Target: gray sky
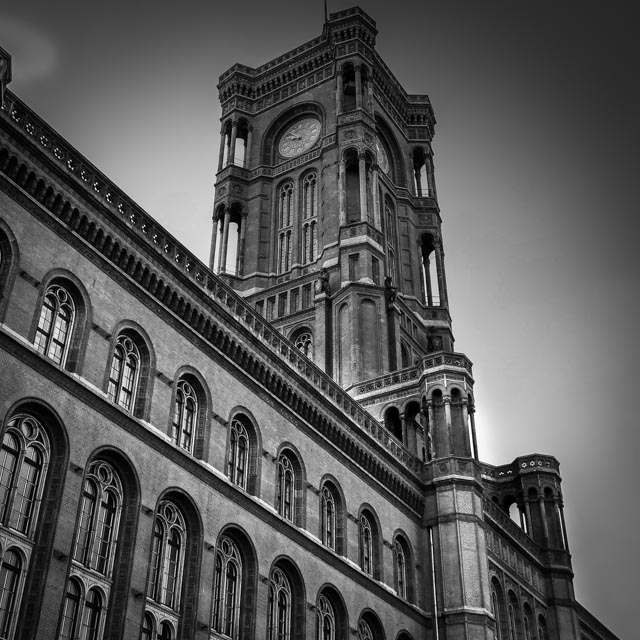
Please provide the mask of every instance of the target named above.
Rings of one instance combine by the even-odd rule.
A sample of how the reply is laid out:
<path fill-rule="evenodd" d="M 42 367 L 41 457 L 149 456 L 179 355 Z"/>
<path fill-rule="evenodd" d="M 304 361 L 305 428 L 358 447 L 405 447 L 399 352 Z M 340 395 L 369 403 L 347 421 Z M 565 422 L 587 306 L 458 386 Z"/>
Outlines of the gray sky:
<path fill-rule="evenodd" d="M 474 361 L 480 454 L 485 461 L 499 465 L 531 452 L 551 453 L 560 460 L 577 599 L 622 638 L 635 637 L 638 505 L 632 472 L 640 451 L 635 404 L 640 356 L 637 326 L 640 260 L 636 245 L 640 196 L 638 50 L 633 3 L 476 1 L 360 0 L 359 5 L 376 20 L 379 31 L 377 49 L 408 92 L 429 94 L 436 112 L 435 169 L 442 216 L 447 275 L 457 348 Z M 206 263 L 220 123 L 216 87 L 219 75 L 237 61 L 254 67 L 320 34 L 323 15 L 322 1 L 166 2 L 112 0 L 108 3 L 25 1 L 0 10 L 0 44 L 13 55 L 13 91 Z M 329 0 L 329 12 L 350 6 Z"/>

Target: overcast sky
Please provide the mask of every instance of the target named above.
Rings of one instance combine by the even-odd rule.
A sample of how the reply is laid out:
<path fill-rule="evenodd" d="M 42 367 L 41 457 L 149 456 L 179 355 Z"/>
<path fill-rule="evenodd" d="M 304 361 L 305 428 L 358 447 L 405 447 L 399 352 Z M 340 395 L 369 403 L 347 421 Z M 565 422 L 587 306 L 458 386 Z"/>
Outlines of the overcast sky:
<path fill-rule="evenodd" d="M 449 295 L 457 348 L 474 361 L 480 457 L 499 465 L 531 452 L 552 453 L 560 462 L 577 599 L 622 638 L 636 637 L 639 503 L 634 471 L 640 453 L 636 403 L 639 386 L 638 298 L 640 290 L 638 203 L 640 199 L 639 50 L 634 3 L 477 1 L 363 0 L 358 4 L 378 22 L 377 51 L 409 93 L 429 93 L 436 115 L 435 168 L 442 219 Z M 112 0 L 106 3 L 25 1 L 0 9 L 0 44 L 13 55 L 13 79 L 10 89 L 206 263 L 208 255 L 214 180 L 219 143 L 220 115 L 216 86 L 219 75 L 236 62 L 256 66 L 320 34 L 323 20 L 322 1 L 183 2 Z M 329 12 L 350 6 L 329 0 Z"/>

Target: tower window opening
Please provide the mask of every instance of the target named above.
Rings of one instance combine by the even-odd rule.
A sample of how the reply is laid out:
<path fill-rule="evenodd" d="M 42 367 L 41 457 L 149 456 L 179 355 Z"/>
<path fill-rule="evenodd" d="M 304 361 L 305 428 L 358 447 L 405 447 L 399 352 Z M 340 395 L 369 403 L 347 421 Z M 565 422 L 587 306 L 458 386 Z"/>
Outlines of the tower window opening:
<path fill-rule="evenodd" d="M 403 434 L 402 423 L 399 411 L 396 407 L 389 407 L 384 414 L 384 424 L 386 429 L 395 436 L 398 440 L 403 441 Z"/>
<path fill-rule="evenodd" d="M 423 148 L 415 148 L 413 154 L 413 163 L 414 185 L 415 193 L 417 197 L 428 197 L 432 196 L 430 185 L 429 172 L 430 161 Z"/>
<path fill-rule="evenodd" d="M 431 235 L 425 235 L 422 242 L 422 273 L 424 297 L 424 302 L 429 306 L 440 306 L 441 300 L 439 289 L 438 274 L 438 263 L 436 259 L 436 251 L 433 239 Z"/>
<path fill-rule="evenodd" d="M 342 102 L 343 112 L 348 112 L 356 109 L 356 85 L 355 70 L 353 64 L 346 64 L 342 71 L 343 93 L 343 100 Z"/>

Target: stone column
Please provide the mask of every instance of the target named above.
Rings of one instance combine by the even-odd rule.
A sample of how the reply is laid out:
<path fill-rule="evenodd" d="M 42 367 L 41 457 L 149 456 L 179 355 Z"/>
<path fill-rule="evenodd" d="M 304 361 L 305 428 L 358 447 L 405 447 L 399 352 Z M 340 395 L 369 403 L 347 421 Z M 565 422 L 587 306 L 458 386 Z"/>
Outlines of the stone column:
<path fill-rule="evenodd" d="M 209 266 L 212 271 L 215 271 L 215 263 L 214 265 L 217 239 L 218 234 L 219 230 L 219 222 L 214 211 L 213 220 L 213 226 L 211 240 L 210 249 L 210 253 Z"/>
<path fill-rule="evenodd" d="M 438 280 L 438 284 L 440 300 L 440 306 L 447 306 L 448 301 L 447 297 L 446 282 L 444 270 L 444 254 L 440 240 L 434 240 L 434 248 L 436 259 L 436 263 Z"/>
<path fill-rule="evenodd" d="M 236 260 L 236 275 L 240 275 L 241 269 L 243 265 L 244 260 L 245 242 L 246 238 L 247 218 L 246 214 L 241 217 L 239 234 L 237 255 Z"/>
<path fill-rule="evenodd" d="M 337 74 L 336 93 L 336 114 L 339 115 L 343 112 L 343 78 L 342 74 L 339 70 Z"/>
<path fill-rule="evenodd" d="M 471 424 L 471 431 L 473 446 L 473 457 L 477 460 L 479 460 L 479 456 L 478 452 L 476 432 L 475 421 L 474 414 L 475 416 L 475 406 L 471 405 L 469 408 L 469 412 Z"/>
<path fill-rule="evenodd" d="M 339 162 L 338 187 L 339 213 L 339 222 L 341 226 L 347 223 L 346 212 L 345 189 L 346 187 L 345 162 L 342 157 Z"/>
<path fill-rule="evenodd" d="M 362 86 L 361 65 L 357 64 L 355 68 L 355 80 L 356 102 L 356 108 L 362 108 Z"/>
<path fill-rule="evenodd" d="M 246 142 L 245 143 L 245 149 L 243 163 L 244 168 L 246 168 L 250 159 L 251 159 L 250 155 L 250 151 L 252 142 L 253 132 L 253 127 L 249 127 L 248 129 Z"/>
<path fill-rule="evenodd" d="M 422 246 L 423 268 L 424 277 L 426 292 L 426 302 L 429 307 L 433 306 L 433 295 L 431 281 L 430 268 L 430 264 L 429 255 L 426 249 L 426 247 Z"/>
<path fill-rule="evenodd" d="M 445 418 L 447 451 L 443 453 L 447 456 L 452 455 L 452 434 L 451 432 L 452 428 L 451 405 L 451 395 L 447 395 L 443 397 Z"/>
<path fill-rule="evenodd" d="M 374 165 L 372 173 L 373 204 L 374 214 L 374 225 L 377 229 L 381 229 L 380 208 L 379 196 L 378 181 L 378 170 L 377 165 Z"/>
<path fill-rule="evenodd" d="M 359 176 L 360 198 L 360 218 L 361 222 L 365 222 L 367 219 L 367 202 L 366 173 L 367 170 L 366 165 L 366 160 L 364 152 L 360 152 L 358 157 L 359 165 Z"/>
<path fill-rule="evenodd" d="M 227 140 L 225 128 L 223 127 L 220 133 L 221 137 L 220 144 L 218 164 L 218 171 L 222 170 L 223 166 L 224 158 L 224 153 Z"/>
<path fill-rule="evenodd" d="M 237 135 L 238 124 L 237 120 L 233 120 L 232 125 L 230 145 L 229 151 L 229 155 L 227 159 L 227 164 L 230 165 L 235 164 L 235 151 Z"/>
<path fill-rule="evenodd" d="M 228 244 L 228 240 L 230 220 L 230 209 L 227 207 L 225 211 L 222 234 L 222 243 L 220 251 L 220 256 L 218 272 L 221 273 L 226 273 L 226 264 Z"/>

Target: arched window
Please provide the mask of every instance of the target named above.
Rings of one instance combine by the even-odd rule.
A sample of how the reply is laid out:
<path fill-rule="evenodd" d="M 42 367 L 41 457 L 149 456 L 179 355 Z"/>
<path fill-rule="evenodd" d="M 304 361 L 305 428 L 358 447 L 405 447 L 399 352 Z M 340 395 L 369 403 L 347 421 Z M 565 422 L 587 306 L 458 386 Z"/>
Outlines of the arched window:
<path fill-rule="evenodd" d="M 183 378 L 178 381 L 176 390 L 172 426 L 172 437 L 175 444 L 192 454 L 195 437 L 194 433 L 197 422 L 198 412 L 199 408 L 197 395 L 192 385 Z"/>
<path fill-rule="evenodd" d="M 157 509 L 154 524 L 154 529 L 151 548 L 151 555 L 147 593 L 147 597 L 156 603 L 167 606 L 175 611 L 179 611 L 184 555 L 186 544 L 186 528 L 184 518 L 178 508 L 171 502 L 162 500 Z"/>
<path fill-rule="evenodd" d="M 311 359 L 313 358 L 313 334 L 306 328 L 296 332 L 293 336 L 293 341 L 297 349 L 303 353 L 307 357 Z"/>
<path fill-rule="evenodd" d="M 135 405 L 138 382 L 140 374 L 141 360 L 140 352 L 133 339 L 123 334 L 117 338 L 114 348 L 109 376 L 107 392 L 109 399 L 115 402 L 126 410 L 131 411 Z"/>
<path fill-rule="evenodd" d="M 373 574 L 373 532 L 371 524 L 368 517 L 364 514 L 361 514 L 359 524 L 360 552 L 360 567 L 366 574 L 372 576 Z"/>
<path fill-rule="evenodd" d="M 538 636 L 539 640 L 547 640 L 549 639 L 545 617 L 539 614 L 538 619 Z"/>
<path fill-rule="evenodd" d="M 279 228 L 278 271 L 281 273 L 288 271 L 291 266 L 292 254 L 292 241 L 293 193 L 293 183 L 287 182 L 280 187 L 278 194 L 278 212 Z"/>
<path fill-rule="evenodd" d="M 533 629 L 533 618 L 532 614 L 531 609 L 527 603 L 525 603 L 523 609 L 524 640 L 534 640 Z"/>
<path fill-rule="evenodd" d="M 325 595 L 321 594 L 318 599 L 316 610 L 317 614 L 316 636 L 316 640 L 335 640 L 336 636 L 336 618 L 335 613 L 330 601 Z"/>
<path fill-rule="evenodd" d="M 395 573 L 396 581 L 396 593 L 402 598 L 407 599 L 407 565 L 405 552 L 402 543 L 398 540 L 396 540 L 394 546 Z"/>
<path fill-rule="evenodd" d="M 46 468 L 48 463 L 49 447 L 48 439 L 39 422 L 33 417 L 26 415 L 19 415 L 11 420 L 4 435 L 0 452 L 0 525 L 13 529 L 30 537 L 33 536 L 34 524 L 37 518 L 37 509 L 42 492 Z"/>
<path fill-rule="evenodd" d="M 269 581 L 269 585 L 267 631 L 267 636 L 268 640 L 290 640 L 291 625 L 292 621 L 292 593 L 290 583 L 286 575 L 280 568 L 276 566 L 272 569 Z"/>
<path fill-rule="evenodd" d="M 19 592 L 22 563 L 21 557 L 15 550 L 11 549 L 4 553 L 0 567 L 0 638 L 7 638 L 12 637 L 13 626 L 16 621 L 17 603 Z"/>
<path fill-rule="evenodd" d="M 153 618 L 149 613 L 145 613 L 143 618 L 143 622 L 141 632 L 141 640 L 154 640 L 154 622 Z"/>
<path fill-rule="evenodd" d="M 64 366 L 69 349 L 76 311 L 73 298 L 65 288 L 57 284 L 52 284 L 46 291 L 43 301 L 35 334 L 34 345 L 37 350 L 58 364 Z"/>
<path fill-rule="evenodd" d="M 318 201 L 317 174 L 313 172 L 307 174 L 303 181 L 303 190 L 302 197 L 303 201 L 302 222 L 302 247 L 303 263 L 307 264 L 317 259 L 317 219 Z"/>
<path fill-rule="evenodd" d="M 491 599 L 493 612 L 495 619 L 495 632 L 496 640 L 504 640 L 505 636 L 504 626 L 505 624 L 503 606 L 503 597 L 500 585 L 496 578 L 493 578 L 491 584 Z"/>
<path fill-rule="evenodd" d="M 241 420 L 234 418 L 231 422 L 228 467 L 228 476 L 233 483 L 245 489 L 247 482 L 247 466 L 249 451 L 249 438 L 246 427 Z"/>
<path fill-rule="evenodd" d="M 242 601 L 242 563 L 239 551 L 232 539 L 226 536 L 221 539 L 216 551 L 214 581 L 214 597 L 211 628 L 226 638 L 236 639 L 240 638 L 240 605 Z"/>
<path fill-rule="evenodd" d="M 336 550 L 336 499 L 330 487 L 326 485 L 322 487 L 321 496 L 321 512 L 322 534 L 322 539 L 323 543 L 332 550 Z"/>
<path fill-rule="evenodd" d="M 76 562 L 107 577 L 111 575 L 115 547 L 117 543 L 122 502 L 122 486 L 119 478 L 109 463 L 102 461 L 95 461 L 89 468 L 86 476 L 73 556 Z"/>
<path fill-rule="evenodd" d="M 76 579 L 72 578 L 67 582 L 67 589 L 58 637 L 58 640 L 98 640 L 102 634 L 104 605 L 101 593 L 95 588 L 89 590 L 83 599 L 82 594 L 82 587 Z"/>
<path fill-rule="evenodd" d="M 519 636 L 518 632 L 519 630 L 518 602 L 513 592 L 509 591 L 508 595 L 509 599 L 507 608 L 508 618 L 508 627 L 510 640 L 518 640 Z"/>
<path fill-rule="evenodd" d="M 357 635 L 357 640 L 374 640 L 374 636 L 370 626 L 364 619 L 360 619 L 358 624 Z"/>
<path fill-rule="evenodd" d="M 295 495 L 295 471 L 291 460 L 286 453 L 282 453 L 278 459 L 278 475 L 277 498 L 277 509 L 280 516 L 294 523 Z"/>

